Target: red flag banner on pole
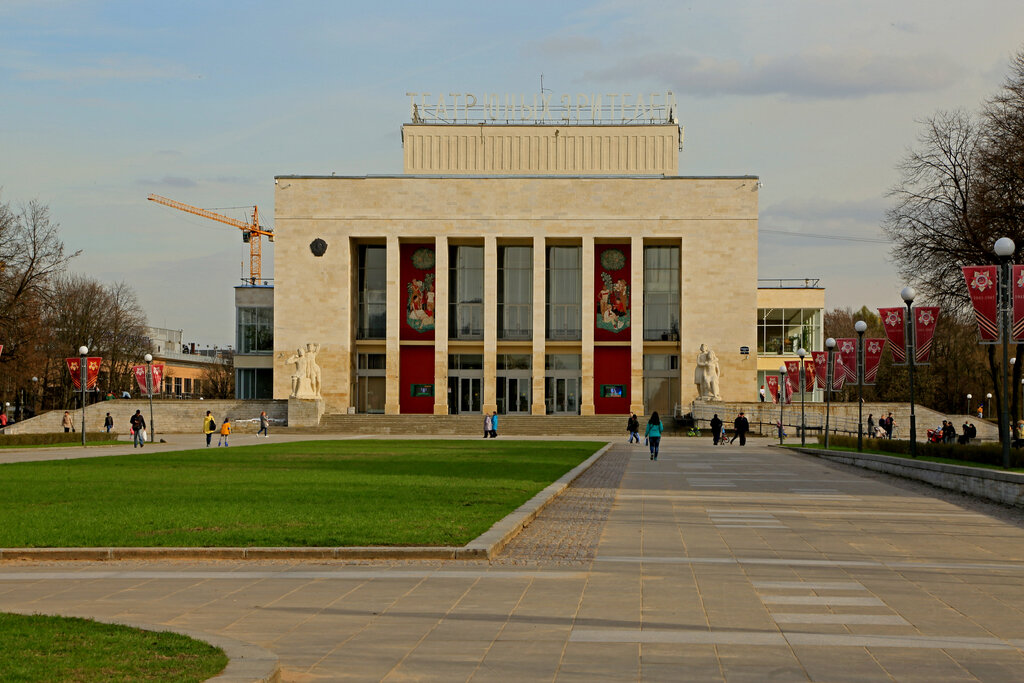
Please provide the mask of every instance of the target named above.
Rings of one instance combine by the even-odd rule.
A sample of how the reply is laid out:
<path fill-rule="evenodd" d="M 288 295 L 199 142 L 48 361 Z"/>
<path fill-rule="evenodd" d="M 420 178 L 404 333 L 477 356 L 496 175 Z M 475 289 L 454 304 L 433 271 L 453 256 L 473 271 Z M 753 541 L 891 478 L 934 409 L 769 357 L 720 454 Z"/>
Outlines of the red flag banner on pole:
<path fill-rule="evenodd" d="M 74 388 L 77 390 L 81 389 L 80 359 L 77 357 L 72 358 L 66 358 L 66 363 L 72 379 Z"/>
<path fill-rule="evenodd" d="M 2 355 L 3 347 L 4 349 L 3 345 L 0 345 L 0 355 Z"/>
<path fill-rule="evenodd" d="M 885 339 L 875 338 L 870 338 L 865 340 L 865 353 L 864 384 L 869 385 L 875 383 L 876 378 L 882 354 L 886 341 Z"/>
<path fill-rule="evenodd" d="M 842 354 L 834 352 L 833 357 L 834 368 L 833 369 L 833 390 L 838 391 L 843 388 L 846 378 L 846 369 Z"/>
<path fill-rule="evenodd" d="M 157 394 L 161 393 L 162 378 L 164 373 L 164 364 L 153 364 L 152 365 L 152 377 L 153 393 Z"/>
<path fill-rule="evenodd" d="M 928 363 L 936 324 L 939 313 L 939 307 L 918 306 L 913 308 L 914 315 L 915 353 L 915 363 L 924 364 Z"/>
<path fill-rule="evenodd" d="M 1012 290 L 1012 336 L 1011 340 L 1015 342 L 1024 341 L 1024 265 L 1013 265 L 1011 274 Z"/>
<path fill-rule="evenodd" d="M 767 374 L 765 378 L 765 383 L 772 398 L 773 403 L 778 403 L 778 390 L 779 392 L 778 375 Z"/>
<path fill-rule="evenodd" d="M 97 382 L 99 373 L 102 363 L 102 357 L 88 357 L 86 360 L 86 375 L 87 389 L 95 389 Z M 66 363 L 72 377 L 73 384 L 76 390 L 81 390 L 81 377 L 80 358 L 75 357 L 66 359 Z"/>
<path fill-rule="evenodd" d="M 812 391 L 815 387 L 815 363 L 813 358 L 804 360 L 804 388 L 805 392 Z"/>
<path fill-rule="evenodd" d="M 842 338 L 836 340 L 837 344 L 836 349 L 838 356 L 841 358 L 845 373 L 845 381 L 856 383 L 857 357 L 857 338 Z"/>
<path fill-rule="evenodd" d="M 978 326 L 981 343 L 996 343 L 999 339 L 999 334 L 997 317 L 998 313 L 998 266 L 966 266 L 962 268 Z M 1014 285 L 1014 327 L 1016 331 L 1017 307 L 1017 287 Z M 1017 277 L 1016 269 L 1020 266 L 1014 266 L 1014 277 Z"/>
<path fill-rule="evenodd" d="M 827 351 L 812 351 L 812 362 L 814 366 L 815 386 L 816 389 L 825 389 L 827 380 Z"/>
<path fill-rule="evenodd" d="M 788 361 L 785 361 L 785 366 L 787 370 L 787 378 L 792 378 L 791 380 L 793 391 L 799 391 L 800 387 L 799 384 L 800 360 Z"/>
<path fill-rule="evenodd" d="M 785 375 L 785 386 L 784 388 L 785 404 L 792 404 L 792 397 L 794 393 L 794 377 L 787 372 Z"/>
<path fill-rule="evenodd" d="M 905 314 L 905 310 L 902 306 L 893 308 L 882 308 L 878 309 L 890 347 L 894 364 L 900 365 L 906 363 Z"/>
<path fill-rule="evenodd" d="M 141 392 L 144 395 L 148 395 L 146 376 L 147 374 L 147 365 L 134 365 L 133 372 Z M 161 393 L 161 382 L 164 366 L 161 364 L 152 364 L 152 385 L 154 394 Z"/>

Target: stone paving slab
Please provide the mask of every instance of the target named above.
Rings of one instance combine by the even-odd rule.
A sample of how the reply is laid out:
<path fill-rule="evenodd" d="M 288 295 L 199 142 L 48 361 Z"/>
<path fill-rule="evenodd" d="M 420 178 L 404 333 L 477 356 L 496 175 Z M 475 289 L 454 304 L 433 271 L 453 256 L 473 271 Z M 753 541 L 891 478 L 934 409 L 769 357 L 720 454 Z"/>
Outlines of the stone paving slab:
<path fill-rule="evenodd" d="M 879 477 L 757 444 L 713 448 L 701 439 L 667 438 L 656 463 L 640 448 L 617 444 L 492 561 L 395 560 L 383 561 L 278 560 L 50 562 L 0 561 L 0 609 L 38 610 L 113 619 L 142 614 L 147 621 L 223 635 L 259 646 L 279 656 L 282 680 L 488 680 L 931 681 L 1014 681 L 1024 669 L 1024 530 L 1016 523 Z"/>

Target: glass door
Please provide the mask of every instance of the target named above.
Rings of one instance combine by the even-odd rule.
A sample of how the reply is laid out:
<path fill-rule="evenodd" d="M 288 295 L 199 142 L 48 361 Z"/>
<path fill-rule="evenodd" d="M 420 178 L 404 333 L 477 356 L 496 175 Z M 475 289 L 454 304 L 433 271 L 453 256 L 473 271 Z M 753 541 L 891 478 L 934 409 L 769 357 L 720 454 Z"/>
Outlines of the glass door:
<path fill-rule="evenodd" d="M 507 375 L 498 375 L 496 379 L 496 400 L 498 408 L 498 412 L 502 414 L 514 413 L 529 414 L 531 407 L 530 402 L 531 398 L 532 378 L 525 373 L 521 376 L 517 374 L 511 376 Z"/>
<path fill-rule="evenodd" d="M 546 401 L 548 414 L 579 414 L 579 395 L 580 377 L 552 377 L 548 376 L 546 380 Z"/>
<path fill-rule="evenodd" d="M 453 401 L 457 409 L 457 413 L 482 413 L 482 378 L 474 377 L 462 377 L 454 379 L 454 388 L 457 395 L 453 397 Z"/>

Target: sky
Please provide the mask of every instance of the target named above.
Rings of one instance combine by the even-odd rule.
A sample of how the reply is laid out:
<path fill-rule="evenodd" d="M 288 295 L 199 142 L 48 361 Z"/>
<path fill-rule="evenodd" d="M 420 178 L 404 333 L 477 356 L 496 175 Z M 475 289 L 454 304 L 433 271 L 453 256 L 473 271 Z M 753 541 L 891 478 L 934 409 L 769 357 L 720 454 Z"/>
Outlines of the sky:
<path fill-rule="evenodd" d="M 975 0 L 968 4 L 943 0 L 779 0 L 487 2 L 351 2 L 179 1 L 166 3 L 41 0 L 0 0 L 0 201 L 47 203 L 69 250 L 82 250 L 71 269 L 106 281 L 132 284 L 151 325 L 184 330 L 184 339 L 205 347 L 234 345 L 233 290 L 247 270 L 248 249 L 238 229 L 146 202 L 151 192 L 241 218 L 254 203 L 272 224 L 275 174 L 391 174 L 402 172 L 401 125 L 409 121 L 409 92 L 536 93 L 543 83 L 555 93 L 674 92 L 685 134 L 679 175 L 757 175 L 761 178 L 759 243 L 734 247 L 758 250 L 760 278 L 820 278 L 828 308 L 898 305 L 901 283 L 880 227 L 901 158 L 918 138 L 921 120 L 944 108 L 975 111 L 1003 82 L 1011 55 L 1024 48 L 1024 4 L 1016 0 Z M 264 277 L 273 274 L 273 245 L 264 244 Z"/>

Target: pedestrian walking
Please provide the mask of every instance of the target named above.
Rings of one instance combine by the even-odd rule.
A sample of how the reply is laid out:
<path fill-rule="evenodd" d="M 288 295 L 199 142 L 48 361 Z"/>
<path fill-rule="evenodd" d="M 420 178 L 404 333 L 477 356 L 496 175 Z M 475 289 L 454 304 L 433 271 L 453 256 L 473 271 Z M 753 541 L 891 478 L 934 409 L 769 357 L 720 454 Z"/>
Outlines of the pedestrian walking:
<path fill-rule="evenodd" d="M 206 447 L 210 447 L 213 433 L 217 432 L 217 426 L 214 418 L 209 410 L 208 410 L 203 420 L 203 426 L 202 430 L 206 438 Z"/>
<path fill-rule="evenodd" d="M 630 435 L 628 443 L 632 444 L 635 441 L 638 445 L 640 441 L 638 433 L 639 429 L 639 421 L 635 413 L 627 420 L 627 431 Z"/>
<path fill-rule="evenodd" d="M 497 438 L 498 434 L 498 425 L 499 419 L 498 415 L 496 411 L 494 411 L 491 418 L 491 429 L 490 433 L 492 438 Z"/>
<path fill-rule="evenodd" d="M 887 416 L 883 418 L 884 422 L 883 427 L 886 433 L 886 438 L 891 440 L 894 426 L 894 420 L 890 411 Z"/>
<path fill-rule="evenodd" d="M 870 439 L 874 434 L 874 429 L 875 425 L 873 416 L 870 412 L 867 421 L 867 433 Z"/>
<path fill-rule="evenodd" d="M 256 436 L 259 437 L 261 432 L 263 433 L 264 437 L 268 438 L 269 436 L 268 427 L 269 429 L 269 419 L 265 411 L 261 411 L 259 422 L 260 426 Z"/>
<path fill-rule="evenodd" d="M 724 439 L 724 435 L 721 431 L 723 426 L 723 422 L 716 413 L 710 421 L 710 425 L 712 432 L 714 445 L 718 445 L 720 441 Z"/>
<path fill-rule="evenodd" d="M 655 461 L 658 460 L 658 456 L 660 448 L 660 441 L 663 429 L 663 426 L 657 411 L 654 411 L 651 416 L 646 426 L 645 434 L 650 450 L 650 459 Z"/>
<path fill-rule="evenodd" d="M 65 433 L 73 431 L 73 426 L 72 420 L 69 412 L 65 411 L 61 423 Z"/>
<path fill-rule="evenodd" d="M 488 438 L 491 434 L 492 426 L 492 418 L 490 414 L 485 413 L 484 428 L 484 439 Z"/>
<path fill-rule="evenodd" d="M 226 416 L 220 428 L 220 435 L 218 441 L 218 448 L 222 442 L 225 447 L 229 447 L 228 438 L 231 432 L 231 426 L 229 420 Z"/>
<path fill-rule="evenodd" d="M 145 432 L 146 424 L 143 415 L 141 414 L 141 410 L 136 410 L 135 414 L 131 417 L 130 422 L 133 432 L 133 448 L 137 447 L 141 448 L 144 447 L 146 436 Z"/>
<path fill-rule="evenodd" d="M 110 413 L 108 411 L 105 416 L 104 425 L 107 434 L 110 433 L 114 425 L 113 419 Z"/>
<path fill-rule="evenodd" d="M 734 426 L 735 434 L 729 442 L 730 444 L 738 438 L 739 438 L 741 446 L 744 446 L 746 442 L 746 435 L 749 430 L 749 422 L 742 410 L 735 419 L 734 422 Z"/>

